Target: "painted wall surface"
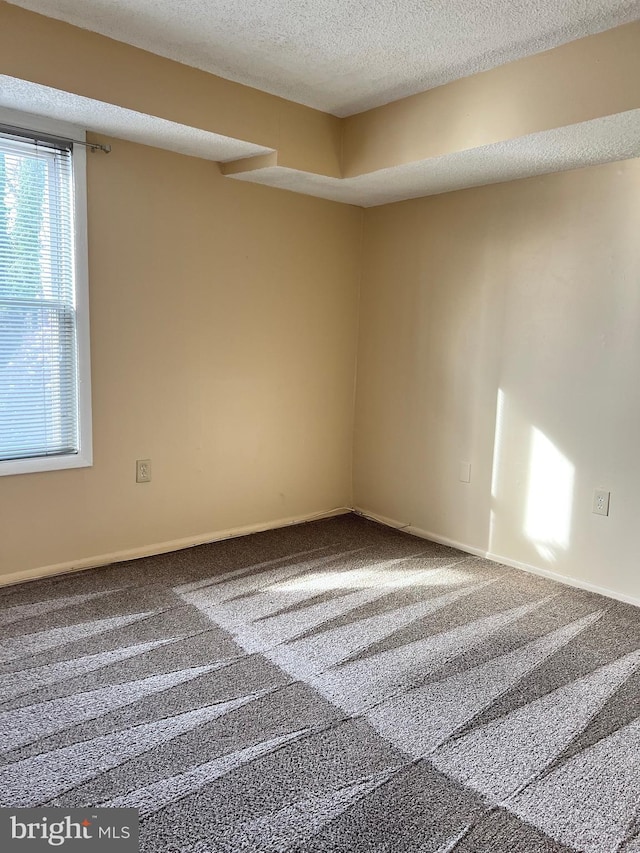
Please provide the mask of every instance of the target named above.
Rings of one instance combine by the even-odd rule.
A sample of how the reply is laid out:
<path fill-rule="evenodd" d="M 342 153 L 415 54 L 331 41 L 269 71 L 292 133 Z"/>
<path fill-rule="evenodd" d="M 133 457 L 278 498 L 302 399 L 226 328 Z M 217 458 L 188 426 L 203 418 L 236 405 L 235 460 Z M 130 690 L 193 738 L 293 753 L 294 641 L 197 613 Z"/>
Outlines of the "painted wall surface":
<path fill-rule="evenodd" d="M 640 509 L 640 389 L 640 159 L 366 210 L 355 432 L 354 489 L 356 506 L 455 542 L 636 598 L 640 597 L 637 532 Z M 592 515 L 593 488 L 611 490 L 611 516 Z M 471 462 L 471 483 L 459 482 L 459 462 Z"/>
<path fill-rule="evenodd" d="M 353 393 L 362 212 L 356 208 L 231 181 L 219 175 L 217 164 L 111 139 L 112 154 L 88 156 L 88 205 L 94 444 L 94 467 L 0 478 L 0 574 L 10 574 L 224 530 L 310 514 L 350 503 Z M 135 484 L 135 459 L 151 458 L 153 478 L 150 484 Z"/>

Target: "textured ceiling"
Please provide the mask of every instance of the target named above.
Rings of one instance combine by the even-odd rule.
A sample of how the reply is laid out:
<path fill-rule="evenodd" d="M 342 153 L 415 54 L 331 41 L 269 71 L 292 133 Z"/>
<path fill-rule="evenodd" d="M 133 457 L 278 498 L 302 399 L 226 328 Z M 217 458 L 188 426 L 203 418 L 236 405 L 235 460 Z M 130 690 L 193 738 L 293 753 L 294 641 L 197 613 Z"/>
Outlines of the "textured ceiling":
<path fill-rule="evenodd" d="M 639 18 L 640 0 L 346 0 L 138 0 L 19 0 L 14 4 L 54 17 L 228 78 L 340 116 L 352 114 Z"/>

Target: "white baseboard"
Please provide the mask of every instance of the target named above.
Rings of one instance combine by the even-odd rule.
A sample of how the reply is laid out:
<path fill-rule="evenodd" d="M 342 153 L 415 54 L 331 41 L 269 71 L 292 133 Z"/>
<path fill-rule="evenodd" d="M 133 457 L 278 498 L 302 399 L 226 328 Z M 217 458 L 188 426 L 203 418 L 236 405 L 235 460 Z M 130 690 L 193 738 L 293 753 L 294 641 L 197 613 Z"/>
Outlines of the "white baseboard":
<path fill-rule="evenodd" d="M 582 580 L 560 574 L 553 571 L 522 562 L 459 542 L 409 524 L 403 523 L 391 518 L 374 513 L 359 507 L 354 507 L 352 511 L 358 515 L 424 539 L 455 548 L 464 552 L 537 575 L 548 578 L 566 585 L 602 595 L 622 602 L 640 607 L 640 598 L 627 595 L 623 593 Z"/>
<path fill-rule="evenodd" d="M 71 573 L 134 559 L 162 554 L 195 546 L 270 530 L 349 513 L 351 509 L 347 507 L 340 507 L 326 511 L 281 519 L 202 534 L 195 536 L 128 549 L 57 564 L 20 571 L 0 576 L 0 587 L 57 575 Z"/>
<path fill-rule="evenodd" d="M 232 528 L 125 550 L 118 551 L 67 562 L 15 572 L 0 577 L 0 587 L 37 579 L 81 571 L 120 562 L 176 551 L 195 546 L 340 515 L 352 512 L 387 526 L 427 540 L 439 543 L 482 558 L 554 580 L 564 584 L 640 607 L 640 599 L 617 591 L 522 562 L 447 538 L 433 532 L 372 512 L 361 507 L 339 507 L 327 511 L 299 516 L 278 519 L 266 522 Z"/>

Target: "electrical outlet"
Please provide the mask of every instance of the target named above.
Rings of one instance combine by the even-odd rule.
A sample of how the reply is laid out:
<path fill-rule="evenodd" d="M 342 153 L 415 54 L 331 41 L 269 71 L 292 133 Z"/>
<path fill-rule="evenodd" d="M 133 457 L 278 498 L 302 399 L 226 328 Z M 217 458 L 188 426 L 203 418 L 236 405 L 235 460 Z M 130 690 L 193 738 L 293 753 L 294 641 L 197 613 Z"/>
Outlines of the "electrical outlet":
<path fill-rule="evenodd" d="M 610 491 L 596 489 L 594 492 L 592 513 L 600 515 L 607 516 L 609 515 Z"/>
<path fill-rule="evenodd" d="M 471 463 L 467 462 L 460 462 L 459 467 L 459 481 L 463 483 L 471 483 Z"/>
<path fill-rule="evenodd" d="M 151 481 L 151 459 L 136 460 L 136 483 L 145 483 Z"/>

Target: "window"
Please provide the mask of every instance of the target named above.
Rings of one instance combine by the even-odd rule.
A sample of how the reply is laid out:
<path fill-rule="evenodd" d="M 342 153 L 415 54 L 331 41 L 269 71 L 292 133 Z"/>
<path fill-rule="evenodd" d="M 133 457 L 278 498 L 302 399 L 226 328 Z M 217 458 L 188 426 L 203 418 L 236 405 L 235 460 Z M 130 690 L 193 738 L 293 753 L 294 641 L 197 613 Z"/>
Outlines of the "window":
<path fill-rule="evenodd" d="M 91 465 L 90 385 L 86 259 L 86 216 L 85 149 L 67 140 L 80 136 L 77 129 L 0 110 L 0 474 L 14 474 Z"/>

